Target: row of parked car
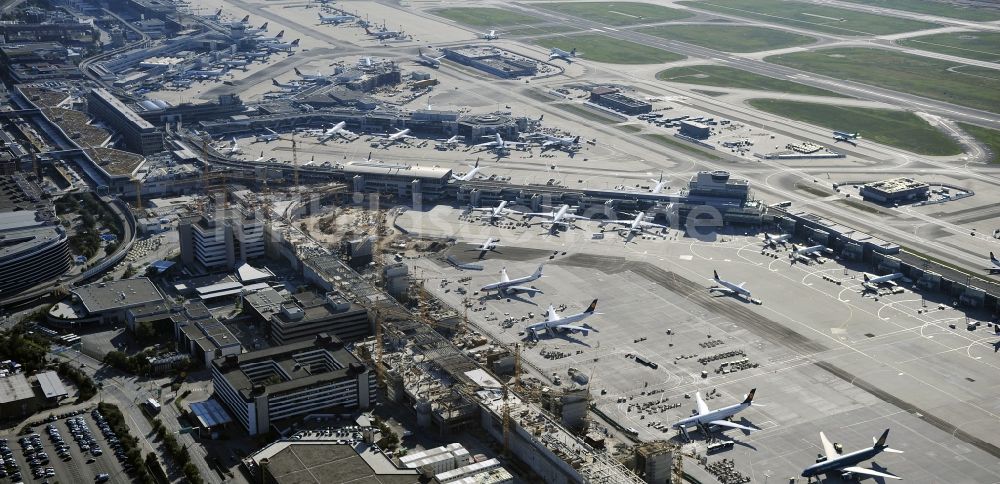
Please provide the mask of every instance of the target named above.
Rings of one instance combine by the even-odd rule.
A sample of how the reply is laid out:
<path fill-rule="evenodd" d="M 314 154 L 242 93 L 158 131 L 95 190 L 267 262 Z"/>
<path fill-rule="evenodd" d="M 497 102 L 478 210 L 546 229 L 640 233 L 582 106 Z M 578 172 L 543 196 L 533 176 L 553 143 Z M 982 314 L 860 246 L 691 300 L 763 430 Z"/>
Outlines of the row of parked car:
<path fill-rule="evenodd" d="M 126 462 L 126 453 L 117 435 L 110 426 L 105 417 L 101 414 L 99 410 L 93 409 L 91 414 L 119 462 L 127 473 L 133 470 L 131 465 Z M 107 479 L 106 474 L 99 475 L 94 479 L 99 482 L 103 482 Z"/>
<path fill-rule="evenodd" d="M 12 482 L 21 482 L 22 478 L 19 467 L 13 456 L 13 452 L 9 447 L 7 439 L 0 439 L 0 467 L 0 478 L 10 477 Z"/>

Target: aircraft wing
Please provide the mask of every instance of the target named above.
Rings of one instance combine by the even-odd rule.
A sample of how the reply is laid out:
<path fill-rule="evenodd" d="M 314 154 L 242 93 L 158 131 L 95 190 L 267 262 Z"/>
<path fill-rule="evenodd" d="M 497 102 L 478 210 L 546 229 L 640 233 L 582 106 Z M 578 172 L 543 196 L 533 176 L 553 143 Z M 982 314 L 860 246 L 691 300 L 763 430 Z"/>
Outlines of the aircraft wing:
<path fill-rule="evenodd" d="M 629 225 L 634 221 L 630 220 L 604 220 L 600 222 L 600 225 L 608 225 L 612 224 L 625 225 Z"/>
<path fill-rule="evenodd" d="M 727 427 L 739 429 L 749 431 L 756 431 L 760 429 L 758 429 L 738 424 L 725 420 L 717 420 L 708 422 L 709 424 L 714 425 Z"/>
<path fill-rule="evenodd" d="M 561 330 L 579 331 L 585 333 L 585 334 L 592 331 L 594 332 L 598 332 L 597 330 L 589 327 L 578 326 L 568 325 L 558 325 L 554 327 Z"/>
<path fill-rule="evenodd" d="M 550 305 L 547 311 L 547 315 L 546 320 L 549 321 L 554 321 L 560 319 L 560 318 L 557 312 L 555 311 L 554 306 Z"/>
<path fill-rule="evenodd" d="M 591 220 L 590 218 L 578 215 L 570 214 L 569 215 L 568 213 L 563 215 L 564 218 L 566 218 L 574 220 Z"/>
<path fill-rule="evenodd" d="M 707 405 L 701 396 L 700 392 L 696 392 L 696 400 L 697 410 L 699 415 L 703 415 L 709 413 L 709 409 Z"/>
<path fill-rule="evenodd" d="M 474 145 L 474 147 L 491 147 L 496 145 L 497 143 L 494 141 L 489 141 L 491 142 L 487 142 Z"/>
<path fill-rule="evenodd" d="M 901 480 L 902 478 L 891 474 L 879 472 L 871 469 L 856 466 L 843 468 L 841 470 L 845 472 L 850 472 L 852 473 L 892 479 Z"/>
<path fill-rule="evenodd" d="M 825 435 L 823 432 L 820 432 L 820 437 L 823 448 L 824 449 L 824 453 L 828 460 L 833 458 L 838 455 L 833 445 Z"/>
<path fill-rule="evenodd" d="M 553 213 L 551 212 L 536 212 L 532 213 L 528 212 L 530 213 L 522 213 L 521 215 L 529 217 L 553 217 Z"/>
<path fill-rule="evenodd" d="M 660 224 L 658 224 L 650 222 L 642 222 L 639 224 L 643 227 L 661 228 L 665 229 L 670 227 Z"/>
<path fill-rule="evenodd" d="M 531 287 L 527 286 L 511 286 L 504 289 L 509 293 L 516 293 L 521 292 L 533 294 L 538 293 L 542 293 L 542 291 L 536 288 Z"/>

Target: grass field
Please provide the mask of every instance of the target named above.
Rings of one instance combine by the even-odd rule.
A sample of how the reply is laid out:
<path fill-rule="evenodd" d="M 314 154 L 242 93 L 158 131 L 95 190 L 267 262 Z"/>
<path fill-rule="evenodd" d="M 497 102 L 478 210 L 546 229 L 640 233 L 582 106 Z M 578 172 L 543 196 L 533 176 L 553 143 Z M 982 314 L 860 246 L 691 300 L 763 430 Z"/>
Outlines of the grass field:
<path fill-rule="evenodd" d="M 804 29 L 840 35 L 882 35 L 919 30 L 936 27 L 936 24 L 866 13 L 850 10 L 792 1 L 774 0 L 713 0 L 691 1 L 678 2 L 690 7 L 781 24 Z"/>
<path fill-rule="evenodd" d="M 766 57 L 766 61 L 842 79 L 847 79 L 979 109 L 1000 112 L 1000 71 L 984 68 L 956 64 L 948 61 L 872 48 L 834 48 Z"/>
<path fill-rule="evenodd" d="M 991 163 L 1000 163 L 1000 131 L 964 123 L 958 123 L 961 129 L 981 142 L 987 145 L 991 152 L 992 157 L 988 161 Z"/>
<path fill-rule="evenodd" d="M 502 34 L 506 37 L 523 36 L 536 36 L 572 32 L 576 31 L 577 29 L 573 27 L 563 25 L 543 24 L 538 24 L 536 25 L 528 25 L 504 30 Z"/>
<path fill-rule="evenodd" d="M 834 130 L 858 132 L 862 135 L 862 142 L 874 142 L 906 150 L 914 153 L 933 156 L 957 155 L 963 151 L 957 142 L 912 113 L 898 110 L 862 108 L 769 99 L 754 99 L 749 102 L 754 108 L 794 120 L 800 121 Z"/>
<path fill-rule="evenodd" d="M 435 15 L 449 19 L 465 25 L 484 28 L 498 28 L 515 25 L 534 24 L 542 23 L 543 21 L 532 16 L 497 8 L 475 7 L 454 7 L 434 10 L 430 11 Z"/>
<path fill-rule="evenodd" d="M 585 34 L 583 35 L 559 36 L 540 38 L 533 41 L 537 44 L 549 48 L 558 48 L 568 51 L 576 48 L 583 58 L 591 61 L 615 64 L 656 64 L 683 60 L 685 56 L 671 52 L 598 34 Z"/>
<path fill-rule="evenodd" d="M 564 2 L 560 3 L 541 3 L 531 5 L 548 10 L 578 17 L 612 26 L 620 26 L 670 21 L 692 17 L 692 13 L 682 10 L 674 9 L 646 3 L 630 2 Z"/>
<path fill-rule="evenodd" d="M 666 81 L 707 86 L 749 89 L 794 94 L 811 95 L 837 97 L 844 97 L 833 92 L 789 81 L 764 76 L 726 66 L 708 65 L 676 67 L 657 72 L 657 79 Z"/>
<path fill-rule="evenodd" d="M 685 42 L 727 52 L 756 52 L 796 46 L 809 44 L 815 42 L 815 38 L 774 29 L 750 26 L 718 25 L 668 25 L 639 29 L 640 32 L 658 37 Z"/>
<path fill-rule="evenodd" d="M 1000 20 L 1000 9 L 992 8 L 962 6 L 934 0 L 844 0 L 849 2 L 861 4 L 868 6 L 887 8 L 945 17 L 976 21 L 991 21 Z"/>
<path fill-rule="evenodd" d="M 899 45 L 935 52 L 979 60 L 993 62 L 1000 60 L 1000 32 L 961 32 L 957 33 L 945 33 L 898 40 Z"/>
<path fill-rule="evenodd" d="M 707 150 L 700 149 L 696 145 L 677 139 L 670 135 L 660 134 L 641 134 L 640 136 L 661 145 L 684 151 L 702 158 L 712 160 L 721 160 L 721 158 Z"/>

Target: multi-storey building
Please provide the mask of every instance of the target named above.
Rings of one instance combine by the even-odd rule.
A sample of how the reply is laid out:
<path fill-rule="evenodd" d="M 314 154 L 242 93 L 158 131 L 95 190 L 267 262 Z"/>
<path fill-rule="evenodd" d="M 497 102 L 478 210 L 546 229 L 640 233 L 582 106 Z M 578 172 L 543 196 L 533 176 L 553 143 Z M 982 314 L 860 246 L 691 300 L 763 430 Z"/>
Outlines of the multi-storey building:
<path fill-rule="evenodd" d="M 264 256 L 265 250 L 263 223 L 257 220 L 255 214 L 236 209 L 227 209 L 213 214 L 183 219 L 178 226 L 182 261 L 187 268 L 202 271 L 231 271 L 242 262 Z"/>

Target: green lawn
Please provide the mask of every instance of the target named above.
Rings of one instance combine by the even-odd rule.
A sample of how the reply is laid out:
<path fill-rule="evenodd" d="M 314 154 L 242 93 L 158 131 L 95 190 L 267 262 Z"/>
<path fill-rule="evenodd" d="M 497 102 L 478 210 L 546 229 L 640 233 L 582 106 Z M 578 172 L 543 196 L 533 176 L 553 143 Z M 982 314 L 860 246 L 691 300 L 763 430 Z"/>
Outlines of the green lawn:
<path fill-rule="evenodd" d="M 452 7 L 432 10 L 431 13 L 466 25 L 484 28 L 497 28 L 516 25 L 533 24 L 541 23 L 543 21 L 532 16 L 504 9 L 481 7 Z"/>
<path fill-rule="evenodd" d="M 871 48 L 834 48 L 766 57 L 766 61 L 842 79 L 852 80 L 974 108 L 1000 112 L 1000 72 L 992 69 L 963 65 L 926 57 Z"/>
<path fill-rule="evenodd" d="M 844 0 L 869 6 L 879 7 L 953 18 L 976 21 L 991 21 L 1000 20 L 1000 9 L 992 8 L 961 6 L 956 5 L 952 2 L 943 2 L 936 0 Z"/>
<path fill-rule="evenodd" d="M 874 142 L 906 150 L 918 154 L 934 156 L 956 155 L 962 153 L 961 145 L 914 114 L 906 111 L 850 107 L 822 104 L 770 99 L 754 99 L 749 102 L 754 108 L 787 118 L 834 130 L 857 132 L 862 136 L 861 142 Z"/>
<path fill-rule="evenodd" d="M 558 48 L 567 51 L 577 48 L 581 58 L 596 62 L 616 64 L 656 64 L 683 60 L 685 56 L 671 52 L 598 34 L 583 34 L 585 35 L 557 36 L 535 39 L 535 43 L 547 48 Z"/>
<path fill-rule="evenodd" d="M 650 27 L 638 30 L 643 33 L 663 38 L 681 41 L 727 52 L 757 52 L 809 44 L 815 42 L 815 38 L 774 29 L 749 26 L 717 25 L 669 25 Z"/>
<path fill-rule="evenodd" d="M 899 45 L 956 56 L 985 61 L 996 62 L 1000 59 L 1000 32 L 960 32 L 956 33 L 945 33 L 898 40 Z"/>
<path fill-rule="evenodd" d="M 533 4 L 531 6 L 578 17 L 612 26 L 619 26 L 670 21 L 692 17 L 695 14 L 682 10 L 674 9 L 648 3 L 628 2 L 562 2 L 558 3 L 543 3 Z"/>
<path fill-rule="evenodd" d="M 836 93 L 802 84 L 760 75 L 731 67 L 714 65 L 698 65 L 670 68 L 657 73 L 657 79 L 665 81 L 719 87 L 728 87 L 795 94 L 840 97 L 845 97 Z"/>
<path fill-rule="evenodd" d="M 991 157 L 988 161 L 991 163 L 1000 163 L 1000 131 L 964 123 L 958 123 L 959 127 L 970 135 L 974 137 L 979 141 L 987 145 L 991 152 Z"/>
<path fill-rule="evenodd" d="M 535 25 L 528 25 L 504 30 L 503 35 L 507 37 L 524 36 L 533 36 L 548 35 L 552 34 L 573 32 L 578 30 L 576 28 L 564 25 L 542 24 Z"/>
<path fill-rule="evenodd" d="M 882 35 L 919 30 L 937 27 L 937 24 L 866 13 L 856 11 L 801 2 L 778 0 L 711 0 L 691 1 L 678 2 L 690 7 L 795 27 L 840 35 Z"/>

